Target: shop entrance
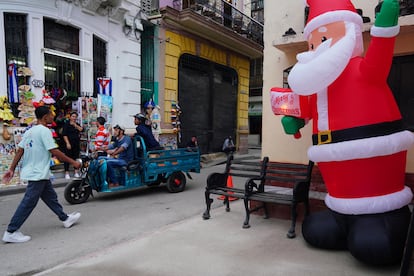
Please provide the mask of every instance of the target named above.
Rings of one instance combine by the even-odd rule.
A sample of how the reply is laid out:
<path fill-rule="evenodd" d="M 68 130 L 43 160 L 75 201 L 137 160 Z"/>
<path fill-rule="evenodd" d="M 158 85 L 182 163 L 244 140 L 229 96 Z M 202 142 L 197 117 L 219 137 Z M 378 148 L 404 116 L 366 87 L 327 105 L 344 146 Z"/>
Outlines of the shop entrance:
<path fill-rule="evenodd" d="M 180 143 L 183 147 L 193 136 L 197 137 L 201 153 L 220 152 L 225 137 L 230 135 L 236 138 L 237 118 L 237 74 L 234 69 L 214 63 L 208 60 L 186 54 L 180 56 L 179 67 L 178 90 L 178 99 L 182 112 L 180 117 L 181 127 L 181 136 Z"/>

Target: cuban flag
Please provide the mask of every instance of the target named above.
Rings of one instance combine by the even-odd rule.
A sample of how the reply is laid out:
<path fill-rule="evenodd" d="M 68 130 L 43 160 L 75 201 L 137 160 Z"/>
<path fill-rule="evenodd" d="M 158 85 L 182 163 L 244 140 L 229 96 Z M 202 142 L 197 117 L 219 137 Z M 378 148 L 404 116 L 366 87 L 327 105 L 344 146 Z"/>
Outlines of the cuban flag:
<path fill-rule="evenodd" d="M 16 65 L 14 61 L 10 61 L 8 65 L 8 79 L 9 89 L 8 98 L 10 103 L 18 103 L 19 101 L 19 95 L 17 77 L 17 69 Z"/>
<path fill-rule="evenodd" d="M 98 88 L 98 94 L 106 95 L 111 96 L 112 96 L 112 82 L 111 78 L 97 78 L 97 81 L 96 81 Z"/>

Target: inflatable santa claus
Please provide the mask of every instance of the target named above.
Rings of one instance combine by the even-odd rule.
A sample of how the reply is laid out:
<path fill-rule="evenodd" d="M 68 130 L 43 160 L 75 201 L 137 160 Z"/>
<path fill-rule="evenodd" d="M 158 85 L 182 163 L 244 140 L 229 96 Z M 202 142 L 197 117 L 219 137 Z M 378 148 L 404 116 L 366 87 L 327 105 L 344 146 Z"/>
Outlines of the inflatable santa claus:
<path fill-rule="evenodd" d="M 325 202 L 329 209 L 325 211 L 314 213 L 305 218 L 302 228 L 303 236 L 308 243 L 317 247 L 329 249 L 348 249 L 354 257 L 365 263 L 385 265 L 399 263 L 403 252 L 410 216 L 408 205 L 412 199 L 412 191 L 404 185 L 407 150 L 414 144 L 414 134 L 404 129 L 400 112 L 392 93 L 387 84 L 387 78 L 392 62 L 395 37 L 398 31 L 399 0 L 385 0 L 371 30 L 371 42 L 363 58 L 362 19 L 349 0 L 308 0 L 309 10 L 309 18 L 304 30 L 304 35 L 308 42 L 309 51 L 297 55 L 298 62 L 291 70 L 288 81 L 295 97 L 291 96 L 293 100 L 286 104 L 283 100 L 287 91 L 279 91 L 272 89 L 271 95 L 273 111 L 277 114 L 292 115 L 281 118 L 285 133 L 297 135 L 299 130 L 309 119 L 313 119 L 313 145 L 308 152 L 309 159 L 317 163 L 328 191 Z"/>

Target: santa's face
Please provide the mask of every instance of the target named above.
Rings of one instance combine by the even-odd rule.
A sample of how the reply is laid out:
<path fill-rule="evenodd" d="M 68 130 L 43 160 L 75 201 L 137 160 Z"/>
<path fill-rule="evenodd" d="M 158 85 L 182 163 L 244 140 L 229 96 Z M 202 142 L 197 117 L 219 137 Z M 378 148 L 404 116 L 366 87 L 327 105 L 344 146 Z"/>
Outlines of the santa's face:
<path fill-rule="evenodd" d="M 309 47 L 309 51 L 297 55 L 298 63 L 292 69 L 289 75 L 288 80 L 290 86 L 295 93 L 302 95 L 310 95 L 324 90 L 333 82 L 334 82 L 343 71 L 353 54 L 356 47 L 356 38 L 355 25 L 352 23 L 346 23 L 342 21 L 321 26 L 310 33 L 308 43 Z"/>
<path fill-rule="evenodd" d="M 318 46 L 324 42 L 329 39 L 332 39 L 331 44 L 332 47 L 335 44 L 346 35 L 346 33 L 345 22 L 333 22 L 335 23 L 328 24 L 317 29 L 310 33 L 308 41 L 309 51 L 313 51 L 318 48 Z"/>

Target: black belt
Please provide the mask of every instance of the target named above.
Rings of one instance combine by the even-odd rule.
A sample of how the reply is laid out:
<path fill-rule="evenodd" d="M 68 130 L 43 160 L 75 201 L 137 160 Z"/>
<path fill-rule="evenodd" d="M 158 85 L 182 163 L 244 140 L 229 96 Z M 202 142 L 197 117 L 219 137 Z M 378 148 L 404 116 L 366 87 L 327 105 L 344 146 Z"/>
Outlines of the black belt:
<path fill-rule="evenodd" d="M 317 134 L 313 134 L 312 137 L 313 145 L 318 145 L 323 144 L 334 143 L 353 140 L 380 136 L 392 134 L 404 130 L 402 120 L 398 120 L 396 121 L 379 123 L 370 125 L 362 126 L 340 130 L 332 131 L 321 131 Z"/>

